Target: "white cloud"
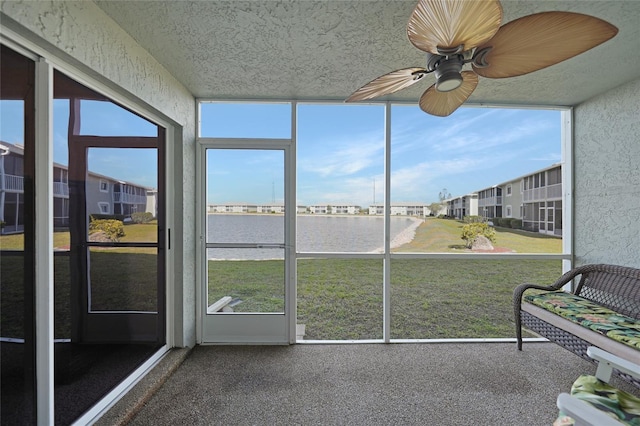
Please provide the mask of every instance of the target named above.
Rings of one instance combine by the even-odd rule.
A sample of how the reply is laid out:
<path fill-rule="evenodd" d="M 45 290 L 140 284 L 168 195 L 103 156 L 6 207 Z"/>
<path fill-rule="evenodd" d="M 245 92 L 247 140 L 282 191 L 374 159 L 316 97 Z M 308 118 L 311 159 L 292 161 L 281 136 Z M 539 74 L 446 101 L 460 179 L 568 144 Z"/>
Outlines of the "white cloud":
<path fill-rule="evenodd" d="M 356 139 L 342 139 L 337 141 L 325 142 L 336 148 L 333 150 L 329 149 L 325 149 L 318 155 L 299 158 L 299 167 L 301 171 L 316 174 L 324 178 L 330 176 L 348 176 L 353 175 L 369 167 L 378 165 L 382 167 L 384 147 L 383 140 L 379 137 L 364 136 Z"/>

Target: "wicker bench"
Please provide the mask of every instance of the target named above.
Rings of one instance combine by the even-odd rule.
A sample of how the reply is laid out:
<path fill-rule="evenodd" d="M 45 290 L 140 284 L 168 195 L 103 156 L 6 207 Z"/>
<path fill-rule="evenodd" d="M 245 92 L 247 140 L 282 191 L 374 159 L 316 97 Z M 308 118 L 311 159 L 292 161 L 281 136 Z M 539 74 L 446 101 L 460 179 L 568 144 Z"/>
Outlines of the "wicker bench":
<path fill-rule="evenodd" d="M 633 339 L 637 339 L 638 329 L 635 324 L 640 324 L 640 269 L 604 264 L 595 264 L 578 267 L 566 273 L 550 286 L 523 284 L 515 288 L 513 296 L 518 350 L 522 350 L 522 326 L 593 363 L 595 361 L 587 355 L 587 347 L 595 346 L 626 360 L 637 363 L 640 358 L 640 346 L 626 338 L 624 329 L 608 335 L 599 328 L 597 314 L 609 312 L 613 318 L 622 318 L 621 324 L 629 325 L 629 333 L 636 333 Z M 584 302 L 585 307 L 579 317 L 591 319 L 588 309 L 593 309 L 595 320 L 578 323 L 569 315 L 559 314 L 563 301 L 557 303 L 561 307 L 555 310 L 539 300 L 545 297 L 556 299 L 569 298 L 571 302 Z M 640 388 L 640 380 L 619 373 L 622 378 Z M 564 286 L 572 283 L 572 292 L 560 292 Z M 525 297 L 525 291 L 530 289 L 541 290 L 532 295 L 530 291 Z"/>

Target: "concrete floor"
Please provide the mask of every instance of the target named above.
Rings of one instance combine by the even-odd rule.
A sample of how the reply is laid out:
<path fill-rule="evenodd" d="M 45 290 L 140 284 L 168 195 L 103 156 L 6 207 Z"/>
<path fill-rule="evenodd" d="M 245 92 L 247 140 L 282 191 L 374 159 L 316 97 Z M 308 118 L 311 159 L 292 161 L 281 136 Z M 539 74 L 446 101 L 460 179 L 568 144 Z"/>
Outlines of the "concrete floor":
<path fill-rule="evenodd" d="M 551 425 L 557 414 L 555 401 L 559 393 L 569 391 L 573 380 L 582 374 L 593 374 L 596 366 L 551 343 L 526 343 L 522 352 L 517 351 L 514 343 L 409 343 L 405 344 L 298 345 L 288 346 L 198 346 L 189 352 L 183 349 L 169 355 L 168 360 L 141 383 L 100 420 L 97 424 L 167 425 L 418 425 Z"/>

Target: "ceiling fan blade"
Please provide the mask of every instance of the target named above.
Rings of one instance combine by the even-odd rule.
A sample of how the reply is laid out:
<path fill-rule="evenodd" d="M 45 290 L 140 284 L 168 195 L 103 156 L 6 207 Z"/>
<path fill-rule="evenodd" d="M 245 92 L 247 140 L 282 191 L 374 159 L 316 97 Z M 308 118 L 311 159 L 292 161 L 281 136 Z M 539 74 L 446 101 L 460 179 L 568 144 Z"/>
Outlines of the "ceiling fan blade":
<path fill-rule="evenodd" d="M 412 67 L 394 71 L 379 77 L 373 80 L 357 90 L 345 101 L 351 102 L 371 99 L 396 92 L 412 85 L 421 79 L 428 72 L 425 68 L 417 67 Z"/>
<path fill-rule="evenodd" d="M 407 27 L 407 32 L 409 39 L 414 46 L 421 50 L 442 56 L 448 52 L 460 53 L 471 49 L 490 40 L 499 28 L 503 17 L 502 6 L 498 0 L 469 1 L 465 0 L 420 0 L 410 17 Z M 460 52 L 454 52 L 461 46 Z"/>
<path fill-rule="evenodd" d="M 473 69 L 481 76 L 491 78 L 502 78 L 518 76 L 542 69 L 560 62 L 582 53 L 614 37 L 618 31 L 616 27 L 605 21 L 591 16 L 569 12 L 543 12 L 520 18 L 503 25 L 493 38 L 476 50 L 476 56 L 486 47 L 491 47 L 482 60 L 488 65 L 484 68 L 473 62 Z"/>
<path fill-rule="evenodd" d="M 447 92 L 440 92 L 435 88 L 435 84 L 428 88 L 421 97 L 419 103 L 420 108 L 425 112 L 432 115 L 443 117 L 448 116 L 464 103 L 475 89 L 479 80 L 478 76 L 473 71 L 465 71 L 461 73 L 463 80 L 462 84 L 455 90 Z"/>

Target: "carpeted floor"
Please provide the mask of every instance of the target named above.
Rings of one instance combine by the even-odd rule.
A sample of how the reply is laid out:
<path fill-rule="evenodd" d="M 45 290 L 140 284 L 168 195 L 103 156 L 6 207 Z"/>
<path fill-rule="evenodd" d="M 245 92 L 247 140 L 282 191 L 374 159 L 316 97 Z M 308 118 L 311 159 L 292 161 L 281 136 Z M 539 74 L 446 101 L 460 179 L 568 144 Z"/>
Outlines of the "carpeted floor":
<path fill-rule="evenodd" d="M 447 343 L 443 344 L 388 344 L 261 346 L 198 346 L 131 421 L 132 425 L 490 425 L 551 425 L 557 413 L 555 401 L 558 394 L 569 390 L 572 382 L 581 374 L 594 373 L 595 366 L 550 343 L 528 343 L 522 352 L 517 351 L 514 343 Z"/>

